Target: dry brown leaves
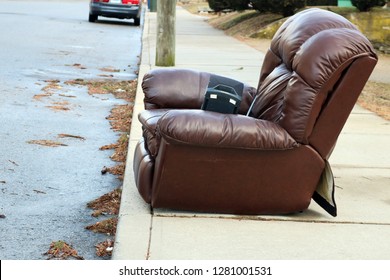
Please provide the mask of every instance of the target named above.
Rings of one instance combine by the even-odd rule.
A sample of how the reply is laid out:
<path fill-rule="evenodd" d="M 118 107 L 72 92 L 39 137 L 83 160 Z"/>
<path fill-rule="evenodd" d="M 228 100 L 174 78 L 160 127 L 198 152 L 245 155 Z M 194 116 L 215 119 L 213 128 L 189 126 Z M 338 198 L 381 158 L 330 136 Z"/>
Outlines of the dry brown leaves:
<path fill-rule="evenodd" d="M 118 215 L 121 197 L 121 189 L 118 188 L 88 203 L 87 206 L 95 211 L 91 215 L 95 217 L 102 215 Z M 102 233 L 113 236 L 115 235 L 118 220 L 117 217 L 111 217 L 111 218 L 98 222 L 92 225 L 86 227 L 86 229 L 91 230 L 96 233 Z M 108 239 L 95 245 L 96 251 L 96 255 L 100 257 L 111 256 L 114 244 L 114 242 L 112 239 Z"/>
<path fill-rule="evenodd" d="M 95 210 L 92 215 L 92 216 L 96 217 L 102 215 L 117 215 L 119 212 L 119 208 L 121 197 L 121 189 L 118 188 L 88 203 L 87 206 L 88 207 L 94 210 Z"/>
<path fill-rule="evenodd" d="M 129 104 L 125 105 L 119 105 L 112 109 L 111 112 L 110 116 L 106 118 L 110 121 L 112 127 L 115 131 L 119 131 L 126 132 L 129 130 L 131 124 L 133 108 L 133 104 Z"/>
<path fill-rule="evenodd" d="M 119 84 L 113 89 L 114 95 L 118 98 L 122 98 L 128 101 L 129 103 L 125 105 L 119 105 L 113 108 L 110 114 L 107 118 L 110 122 L 112 129 L 116 131 L 123 132 L 116 143 L 103 146 L 99 149 L 104 150 L 113 149 L 114 153 L 109 157 L 114 161 L 119 163 L 112 167 L 103 167 L 102 174 L 111 173 L 109 174 L 117 175 L 119 179 L 123 180 L 128 147 L 128 133 L 129 133 L 132 120 L 133 104 L 135 97 L 137 83 L 136 80 L 129 82 L 116 82 Z M 96 84 L 95 83 L 92 92 L 101 92 L 95 88 Z M 113 87 L 112 82 L 108 86 Z"/>
<path fill-rule="evenodd" d="M 45 97 L 49 97 L 51 96 L 57 91 L 62 88 L 59 84 L 61 82 L 58 80 L 45 80 L 44 82 L 48 83 L 47 84 L 46 86 L 42 88 L 43 93 L 41 94 L 35 94 L 33 98 L 37 100 L 40 100 Z"/>
<path fill-rule="evenodd" d="M 128 149 L 128 143 L 129 139 L 128 134 L 129 133 L 132 119 L 133 106 L 125 105 L 119 105 L 112 110 L 109 118 L 112 129 L 118 131 L 122 132 L 121 136 L 115 144 L 111 144 L 103 146 L 99 149 L 103 150 L 114 149 L 114 153 L 109 157 L 114 161 L 119 163 L 112 167 L 104 167 L 101 174 L 109 173 L 115 175 L 117 175 L 119 179 L 123 180 L 124 173 L 125 169 L 125 165 Z"/>
<path fill-rule="evenodd" d="M 65 101 L 61 101 L 57 102 L 52 102 L 53 105 L 47 106 L 46 107 L 56 111 L 67 111 L 71 109 L 67 106 L 69 106 L 69 102 Z"/>
<path fill-rule="evenodd" d="M 35 97 L 32 97 L 37 100 L 42 100 L 40 99 L 45 98 L 51 96 L 51 94 L 45 93 L 41 94 L 37 94 L 33 96 Z"/>
<path fill-rule="evenodd" d="M 74 138 L 79 139 L 84 141 L 85 139 L 84 137 L 76 135 L 66 134 L 62 133 L 57 135 L 59 136 L 57 137 L 62 138 Z"/>
<path fill-rule="evenodd" d="M 50 147 L 69 146 L 66 144 L 62 143 L 58 141 L 50 140 L 45 140 L 41 139 L 43 140 L 31 140 L 26 142 L 29 144 L 33 144 L 45 146 Z M 85 140 L 85 138 L 77 135 L 65 134 L 58 134 L 58 138 L 74 138 L 76 139 Z"/>
<path fill-rule="evenodd" d="M 44 81 L 48 84 L 46 86 L 42 88 L 43 93 L 34 95 L 33 97 L 35 100 L 42 101 L 43 98 L 49 98 L 51 97 L 60 90 L 62 89 L 62 87 L 59 83 L 61 82 L 58 80 L 46 80 Z M 45 106 L 55 111 L 69 111 L 70 109 L 70 103 L 67 101 L 51 101 L 51 105 Z M 69 95 L 59 94 L 60 96 L 67 97 L 75 97 Z"/>
<path fill-rule="evenodd" d="M 127 81 L 91 81 L 80 79 L 76 79 L 65 82 L 65 84 L 87 86 L 89 94 L 113 94 L 116 98 L 120 98 L 126 100 L 128 104 L 115 106 L 111 111 L 110 115 L 107 117 L 113 130 L 123 132 L 121 136 L 115 144 L 109 144 L 99 148 L 102 150 L 114 149 L 115 150 L 113 154 L 110 158 L 119 163 L 115 166 L 111 167 L 104 167 L 102 170 L 102 174 L 110 173 L 119 177 L 119 179 L 123 179 L 126 157 L 127 157 L 128 135 L 130 129 L 137 84 L 137 80 Z M 115 71 L 115 69 L 107 69 L 106 70 Z"/>
<path fill-rule="evenodd" d="M 78 63 L 74 63 L 72 66 L 72 67 L 80 69 L 84 69 L 82 70 L 87 69 L 86 67 Z"/>
<path fill-rule="evenodd" d="M 119 163 L 117 165 L 110 167 L 106 167 L 105 165 L 101 171 L 101 172 L 103 175 L 107 173 L 109 173 L 113 175 L 117 175 L 118 177 L 118 179 L 123 180 L 124 176 L 125 168 L 125 163 Z"/>
<path fill-rule="evenodd" d="M 99 243 L 95 246 L 96 250 L 96 255 L 100 257 L 109 256 L 113 255 L 112 254 L 114 243 L 114 241 L 110 239 L 108 239 L 104 241 L 100 243 Z"/>
<path fill-rule="evenodd" d="M 76 79 L 70 80 L 65 82 L 65 84 L 71 85 L 88 86 L 88 93 L 92 95 L 93 94 L 113 94 L 117 98 L 123 99 L 129 102 L 134 102 L 137 83 L 137 80 L 125 81 L 118 81 L 114 80 L 110 81 L 105 80 L 99 81 L 93 80 Z"/>
<path fill-rule="evenodd" d="M 102 174 L 111 173 L 109 174 L 117 175 L 119 180 L 123 180 L 123 178 L 125 170 L 126 160 L 128 148 L 128 137 L 127 133 L 125 133 L 118 139 L 117 143 L 113 144 L 106 145 L 101 147 L 100 150 L 108 150 L 113 148 L 114 152 L 110 157 L 112 160 L 117 162 L 116 166 L 108 167 L 104 166 L 101 171 Z"/>
<path fill-rule="evenodd" d="M 112 109 L 111 114 L 107 118 L 110 122 L 112 129 L 116 131 L 122 132 L 122 134 L 116 143 L 102 146 L 99 150 L 115 150 L 110 158 L 119 164 L 112 167 L 104 167 L 101 174 L 109 173 L 117 175 L 119 179 L 123 179 L 128 145 L 128 138 L 132 117 L 133 106 L 135 98 L 137 84 L 137 80 L 127 81 L 92 81 L 80 79 L 76 79 L 63 83 L 67 85 L 78 86 L 88 86 L 88 94 L 112 94 L 117 98 L 121 98 L 129 103 L 125 105 L 119 105 Z M 121 190 L 117 189 L 87 204 L 88 207 L 94 210 L 92 216 L 97 217 L 101 215 L 116 215 L 106 220 L 99 221 L 92 225 L 87 226 L 86 229 L 96 232 L 114 236 L 116 231 L 121 197 Z M 52 242 L 49 250 L 45 255 L 49 255 L 49 259 L 66 259 L 70 257 L 78 259 L 82 259 L 72 247 L 63 241 Z M 61 88 L 59 80 L 47 80 L 48 85 L 43 88 L 43 93 L 35 95 L 33 99 L 40 100 L 43 98 L 50 97 Z M 99 256 L 111 256 L 114 243 L 110 238 L 96 245 L 96 254 Z M 27 143 L 56 147 L 59 146 L 67 146 L 61 142 L 49 140 L 32 140 Z M 59 110 L 69 110 L 68 103 L 53 103 L 53 106 L 47 106 L 52 109 Z M 84 140 L 86 139 L 80 136 L 62 133 L 64 134 L 58 134 L 58 138 L 74 138 Z M 109 72 L 117 72 L 117 69 L 105 68 L 99 70 Z M 85 69 L 81 64 L 74 64 L 73 67 Z M 76 97 L 71 95 L 60 95 L 66 97 Z"/>
<path fill-rule="evenodd" d="M 137 80 L 129 81 L 91 81 L 80 79 L 64 82 L 68 85 L 79 86 L 88 86 L 88 94 L 113 94 L 116 98 L 120 98 L 125 100 L 129 103 L 125 105 L 118 105 L 111 110 L 111 114 L 107 117 L 113 130 L 123 133 L 116 143 L 102 146 L 99 150 L 115 150 L 110 158 L 118 163 L 112 167 L 104 167 L 101 174 L 109 173 L 117 175 L 119 179 L 123 179 L 128 145 L 128 135 L 130 128 L 132 117 L 133 105 L 136 92 Z M 93 210 L 92 216 L 97 217 L 101 215 L 116 215 L 106 220 L 99 221 L 85 228 L 96 233 L 101 233 L 114 236 L 116 231 L 121 195 L 121 190 L 117 189 L 94 200 L 86 205 Z M 53 258 L 66 258 L 70 256 L 77 258 L 77 252 L 65 243 L 58 242 L 52 244 L 50 250 L 46 253 Z M 101 257 L 106 256 L 111 256 L 114 241 L 108 239 L 96 245 L 96 254 Z M 59 81 L 54 80 L 45 82 L 50 83 L 43 89 L 44 93 L 33 97 L 38 100 L 44 97 L 50 97 L 56 90 L 60 89 Z M 51 146 L 59 146 L 64 144 L 55 141 L 45 140 L 33 140 L 29 143 Z M 76 138 L 82 140 L 86 139 L 78 135 L 63 134 L 58 134 L 58 138 Z M 66 110 L 68 104 L 54 104 L 49 108 L 59 110 Z M 117 72 L 113 69 L 106 68 L 100 70 L 108 72 Z M 74 67 L 83 68 L 81 65 L 73 65 Z"/>
<path fill-rule="evenodd" d="M 100 71 L 109 72 L 120 72 L 120 70 L 118 69 L 116 69 L 112 67 L 104 67 L 99 69 Z"/>
<path fill-rule="evenodd" d="M 100 146 L 100 150 L 109 150 L 117 148 L 118 144 L 116 142 L 115 144 L 111 144 L 105 145 L 101 147 Z"/>
<path fill-rule="evenodd" d="M 59 84 L 60 82 L 60 80 L 56 79 L 52 80 L 45 80 L 44 82 L 48 83 L 42 90 L 47 93 L 49 93 L 53 90 L 55 91 L 62 88 Z"/>
<path fill-rule="evenodd" d="M 49 140 L 31 140 L 26 142 L 29 144 L 35 144 L 39 145 L 52 147 L 67 146 L 67 145 L 60 142 Z"/>
<path fill-rule="evenodd" d="M 118 218 L 116 217 L 112 217 L 110 218 L 105 220 L 99 221 L 92 225 L 87 226 L 86 229 L 89 230 L 90 230 L 96 233 L 103 233 L 109 235 L 114 236 L 116 232 Z"/>
<path fill-rule="evenodd" d="M 369 81 L 364 88 L 358 100 L 358 104 L 367 109 L 374 112 L 385 119 L 390 121 L 390 88 L 388 84 Z"/>
<path fill-rule="evenodd" d="M 84 259 L 83 257 L 78 255 L 77 251 L 70 245 L 65 242 L 66 241 L 58 240 L 60 241 L 55 241 L 50 244 L 50 248 L 49 249 L 44 255 L 48 255 L 48 259 L 65 260 L 70 259 L 68 258 L 82 260 Z"/>

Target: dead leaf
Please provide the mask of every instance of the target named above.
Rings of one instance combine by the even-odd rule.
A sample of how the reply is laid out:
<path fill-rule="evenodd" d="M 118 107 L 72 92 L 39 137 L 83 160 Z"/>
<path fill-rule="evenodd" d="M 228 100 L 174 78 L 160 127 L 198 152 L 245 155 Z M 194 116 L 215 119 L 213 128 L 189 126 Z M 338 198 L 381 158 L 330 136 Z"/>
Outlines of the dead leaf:
<path fill-rule="evenodd" d="M 89 230 L 90 230 L 96 233 L 103 233 L 114 236 L 116 232 L 118 218 L 117 217 L 113 217 L 108 219 L 100 221 L 92 225 L 87 226 L 86 229 Z"/>
<path fill-rule="evenodd" d="M 133 104 L 128 104 L 126 105 L 119 105 L 115 107 L 111 110 L 111 114 L 106 118 L 111 121 L 110 122 L 113 129 L 116 131 L 128 132 L 130 128 L 131 124 L 133 109 Z"/>
<path fill-rule="evenodd" d="M 52 79 L 50 80 L 44 80 L 44 82 L 49 83 L 60 83 L 60 80 L 56 79 Z"/>
<path fill-rule="evenodd" d="M 76 98 L 77 96 L 72 95 L 60 94 L 58 95 L 60 96 L 70 98 Z"/>
<path fill-rule="evenodd" d="M 113 215 L 117 215 L 119 212 L 121 197 L 121 189 L 118 188 L 88 203 L 87 206 L 88 207 L 96 211 L 92 212 L 92 216 L 96 217 L 103 214 Z"/>
<path fill-rule="evenodd" d="M 47 96 L 51 96 L 54 92 L 54 91 L 58 90 L 62 88 L 59 84 L 61 82 L 58 80 L 45 80 L 46 83 L 48 83 L 44 88 L 43 86 L 42 90 L 44 93 L 41 97 Z"/>
<path fill-rule="evenodd" d="M 107 72 L 120 72 L 120 70 L 118 69 L 116 69 L 112 67 L 102 67 L 104 68 L 100 68 L 99 70 Z"/>
<path fill-rule="evenodd" d="M 87 69 L 87 68 L 78 63 L 76 63 L 72 65 L 73 67 L 81 69 Z"/>
<path fill-rule="evenodd" d="M 96 255 L 100 257 L 109 256 L 113 255 L 112 254 L 114 243 L 114 241 L 110 239 L 107 239 L 106 241 L 99 243 L 96 246 L 95 244 L 96 251 Z"/>
<path fill-rule="evenodd" d="M 67 146 L 67 145 L 62 143 L 50 140 L 31 140 L 26 142 L 29 144 L 35 144 L 45 146 L 54 147 L 63 146 Z"/>
<path fill-rule="evenodd" d="M 99 150 L 109 150 L 114 149 L 118 147 L 118 144 L 107 144 L 109 145 L 105 145 L 99 148 Z"/>
<path fill-rule="evenodd" d="M 45 192 L 38 190 L 34 189 L 33 191 L 40 194 L 47 194 Z"/>
<path fill-rule="evenodd" d="M 49 97 L 53 94 L 47 93 L 43 93 L 45 94 L 37 94 L 32 97 L 36 100 L 40 100 L 45 97 Z"/>
<path fill-rule="evenodd" d="M 74 138 L 79 139 L 84 141 L 85 139 L 85 138 L 80 136 L 68 134 L 58 134 L 58 137 L 61 138 Z"/>
<path fill-rule="evenodd" d="M 105 165 L 101 171 L 101 174 L 104 175 L 104 174 L 109 173 L 113 175 L 118 175 L 121 180 L 123 179 L 123 177 L 125 169 L 125 163 L 123 162 L 120 163 L 112 167 L 106 167 Z"/>
<path fill-rule="evenodd" d="M 56 111 L 67 111 L 71 109 L 67 106 L 69 106 L 69 102 L 67 101 L 58 101 L 60 102 L 55 102 L 51 103 L 54 105 L 47 106 L 45 107 L 52 109 Z"/>
<path fill-rule="evenodd" d="M 15 161 L 9 160 L 8 161 L 17 166 L 19 166 Z"/>
<path fill-rule="evenodd" d="M 53 242 L 50 245 L 50 249 L 43 255 L 48 255 L 48 259 L 67 260 L 68 258 L 72 258 L 80 260 L 81 260 L 85 259 L 83 257 L 78 255 L 77 251 L 71 246 L 65 242 L 61 240 Z"/>
<path fill-rule="evenodd" d="M 368 81 L 359 97 L 358 102 L 359 105 L 369 110 L 374 112 L 385 119 L 390 121 L 390 89 L 388 84 L 370 81 Z"/>
<path fill-rule="evenodd" d="M 46 106 L 46 107 L 56 111 L 66 111 L 70 110 L 69 108 L 64 106 L 58 105 L 54 105 L 52 106 Z"/>

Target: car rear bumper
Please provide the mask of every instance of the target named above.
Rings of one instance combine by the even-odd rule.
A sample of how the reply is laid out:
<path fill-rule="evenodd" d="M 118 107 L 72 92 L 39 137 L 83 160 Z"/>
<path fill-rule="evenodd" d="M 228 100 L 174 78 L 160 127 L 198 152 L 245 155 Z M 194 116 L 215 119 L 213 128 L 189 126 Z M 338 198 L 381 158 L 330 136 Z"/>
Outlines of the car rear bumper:
<path fill-rule="evenodd" d="M 97 3 L 91 2 L 90 5 L 90 14 L 92 15 L 108 17 L 121 18 L 125 18 L 129 19 L 139 17 L 139 10 L 140 10 L 138 5 L 118 5 L 102 3 Z"/>

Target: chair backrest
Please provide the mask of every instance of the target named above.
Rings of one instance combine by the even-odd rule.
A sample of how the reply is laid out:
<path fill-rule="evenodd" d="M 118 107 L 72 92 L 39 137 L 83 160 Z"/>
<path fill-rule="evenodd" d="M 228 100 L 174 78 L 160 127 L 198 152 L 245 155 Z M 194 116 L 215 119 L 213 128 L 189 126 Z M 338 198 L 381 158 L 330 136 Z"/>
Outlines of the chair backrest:
<path fill-rule="evenodd" d="M 251 115 L 258 118 L 267 120 L 277 123 L 287 130 L 297 142 L 314 146 L 324 158 L 328 158 L 342 128 L 377 61 L 377 57 L 370 42 L 355 26 L 343 17 L 331 12 L 316 8 L 312 8 L 301 12 L 291 17 L 282 25 L 273 38 L 269 49 L 265 57 L 261 71 L 257 95 L 252 107 Z"/>

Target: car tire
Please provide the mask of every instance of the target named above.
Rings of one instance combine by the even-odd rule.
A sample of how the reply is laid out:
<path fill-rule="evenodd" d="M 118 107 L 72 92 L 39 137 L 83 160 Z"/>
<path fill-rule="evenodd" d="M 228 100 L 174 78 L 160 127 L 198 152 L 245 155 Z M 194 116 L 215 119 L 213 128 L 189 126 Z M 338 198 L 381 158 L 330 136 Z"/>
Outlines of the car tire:
<path fill-rule="evenodd" d="M 89 22 L 93 22 L 97 21 L 98 17 L 98 16 L 93 14 L 89 14 Z"/>
<path fill-rule="evenodd" d="M 136 17 L 135 19 L 134 17 L 134 24 L 135 26 L 139 26 L 140 24 L 140 18 Z"/>

